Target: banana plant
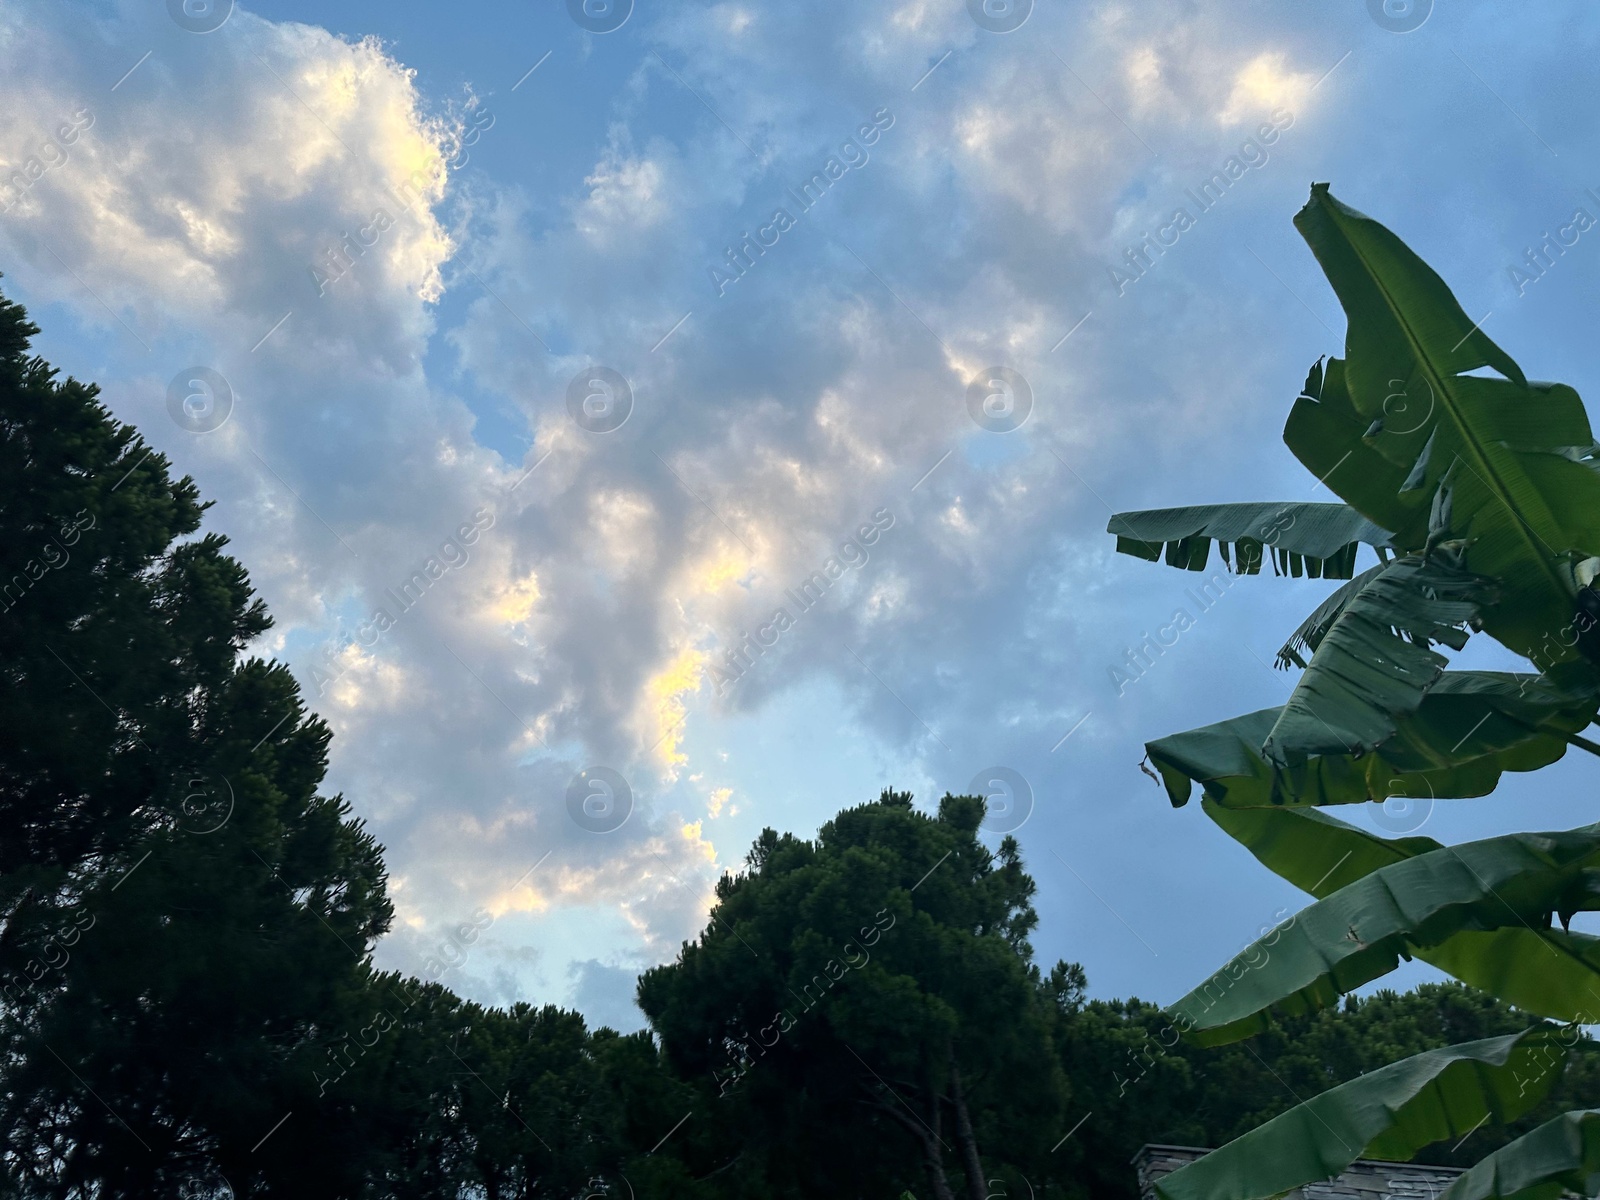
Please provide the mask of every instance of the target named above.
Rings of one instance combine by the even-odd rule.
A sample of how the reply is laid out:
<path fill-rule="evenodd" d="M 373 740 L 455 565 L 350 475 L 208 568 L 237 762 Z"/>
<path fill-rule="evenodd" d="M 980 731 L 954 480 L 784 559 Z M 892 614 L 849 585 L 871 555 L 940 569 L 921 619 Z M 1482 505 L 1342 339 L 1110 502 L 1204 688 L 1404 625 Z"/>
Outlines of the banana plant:
<path fill-rule="evenodd" d="M 1121 512 L 1108 523 L 1120 553 L 1193 571 L 1206 570 L 1214 542 L 1224 570 L 1258 574 L 1269 557 L 1277 574 L 1344 581 L 1285 639 L 1277 665 L 1300 672 L 1287 703 L 1146 743 L 1147 756 L 1174 807 L 1185 804 L 1199 783 L 1207 814 L 1272 870 L 1311 893 L 1315 903 L 1232 960 L 1172 1008 L 1177 1026 L 1202 1044 L 1238 1039 L 1262 1029 L 1270 1013 L 1311 1010 L 1393 969 L 1401 958 L 1418 957 L 1539 1017 L 1593 1023 L 1600 1003 L 1600 940 L 1565 928 L 1573 912 L 1600 909 L 1600 826 L 1445 846 L 1425 837 L 1377 838 L 1316 810 L 1405 796 L 1421 801 L 1465 799 L 1491 793 L 1505 772 L 1537 771 L 1573 748 L 1600 755 L 1600 745 L 1582 735 L 1600 711 L 1600 454 L 1579 395 L 1566 385 L 1532 381 L 1461 307 L 1442 279 L 1391 231 L 1315 186 L 1295 221 L 1347 314 L 1344 356 L 1318 360 L 1291 406 L 1283 437 L 1290 451 L 1340 503 L 1267 502 Z M 1165 1200 L 1266 1198 L 1338 1173 L 1359 1155 L 1403 1158 L 1480 1120 L 1511 1120 L 1533 1104 L 1514 1065 L 1526 1047 L 1539 1047 L 1559 1071 L 1558 1026 L 1540 1023 L 1520 1036 L 1429 1052 L 1330 1090 L 1168 1177 L 1156 1187 Z M 1600 1164 L 1592 1114 L 1570 1114 L 1568 1123 L 1461 1180 L 1459 1200 L 1552 1195 Z M 1525 673 L 1447 670 L 1450 655 L 1483 633 L 1530 662 Z M 1362 545 L 1374 560 L 1358 571 Z"/>

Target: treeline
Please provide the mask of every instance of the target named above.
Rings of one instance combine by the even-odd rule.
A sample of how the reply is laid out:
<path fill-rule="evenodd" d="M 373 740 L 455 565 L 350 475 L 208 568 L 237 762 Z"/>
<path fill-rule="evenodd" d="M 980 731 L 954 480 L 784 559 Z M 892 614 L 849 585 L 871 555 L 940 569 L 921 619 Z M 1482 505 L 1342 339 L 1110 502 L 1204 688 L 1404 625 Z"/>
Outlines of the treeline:
<path fill-rule="evenodd" d="M 811 841 L 765 831 L 739 874 L 722 879 L 705 933 L 638 984 L 651 1032 L 621 1035 L 553 1007 L 482 1008 L 439 986 L 373 970 L 370 950 L 392 921 L 381 850 L 342 797 L 322 794 L 330 737 L 285 667 L 242 655 L 271 622 L 223 537 L 199 532 L 205 507 L 192 484 L 98 404 L 94 387 L 63 379 L 28 350 L 35 329 L 18 306 L 0 299 L 0 916 L 0 1195 L 23 1198 L 256 1197 L 530 1198 L 621 1197 L 1130 1197 L 1130 1156 L 1146 1140 L 1214 1145 L 1331 1083 L 1413 1051 L 1522 1027 L 1522 1018 L 1460 987 L 1431 987 L 1285 1023 L 1244 1045 L 1202 1052 L 1175 1040 L 1156 1006 L 1086 1000 L 1082 969 L 1032 965 L 1033 885 L 1012 838 L 991 853 L 978 840 L 981 800 L 949 796 L 929 815 L 900 792 L 842 812 Z M 1592 1089 L 1597 1060 L 1582 1041 L 1550 1112 Z M 1484 1130 L 1463 1152 L 1473 1158 L 1506 1134 Z"/>

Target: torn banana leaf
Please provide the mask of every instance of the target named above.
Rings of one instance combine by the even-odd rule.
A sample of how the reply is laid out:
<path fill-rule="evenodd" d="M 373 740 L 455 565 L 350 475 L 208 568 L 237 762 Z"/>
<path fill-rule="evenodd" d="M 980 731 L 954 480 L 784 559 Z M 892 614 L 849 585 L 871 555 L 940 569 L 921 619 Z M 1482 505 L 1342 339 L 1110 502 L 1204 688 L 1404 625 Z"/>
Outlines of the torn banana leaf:
<path fill-rule="evenodd" d="M 1312 367 L 1301 395 L 1293 405 L 1283 433 L 1283 441 L 1310 472 L 1362 514 L 1389 531 L 1399 553 L 1420 552 L 1426 544 L 1432 496 L 1419 490 L 1403 491 L 1409 472 L 1381 455 L 1363 436 L 1371 425 L 1353 406 L 1346 383 L 1344 361 L 1335 357 Z"/>
<path fill-rule="evenodd" d="M 1387 228 L 1333 198 L 1322 183 L 1294 220 L 1338 295 L 1348 317 L 1345 358 L 1341 370 L 1342 399 L 1323 385 L 1322 405 L 1350 404 L 1346 419 L 1332 423 L 1307 419 L 1299 402 L 1284 435 L 1292 451 L 1340 497 L 1396 535 L 1397 544 L 1417 550 L 1425 513 L 1441 511 L 1436 501 L 1448 496 L 1448 539 L 1463 549 L 1465 570 L 1497 580 L 1502 588 L 1483 612 L 1484 629 L 1518 653 L 1533 656 L 1572 619 L 1574 589 L 1567 566 L 1573 558 L 1600 555 L 1600 473 L 1583 460 L 1595 442 L 1578 394 L 1565 385 L 1529 383 L 1516 363 L 1464 312 L 1441 278 Z M 1364 422 L 1358 440 L 1367 451 L 1358 455 L 1349 434 Z M 1555 661 L 1577 656 L 1565 645 L 1555 652 Z M 1468 374 L 1487 366 L 1502 378 Z M 1378 459 L 1390 465 L 1387 472 L 1372 470 Z"/>
<path fill-rule="evenodd" d="M 1542 1100 L 1558 1076 L 1564 1053 L 1557 1026 L 1537 1026 L 1521 1033 L 1432 1050 L 1362 1075 L 1302 1103 L 1248 1133 L 1156 1182 L 1155 1191 L 1160 1200 L 1267 1200 L 1309 1183 L 1333 1179 L 1360 1157 L 1407 1161 L 1428 1144 L 1462 1137 L 1490 1119 L 1500 1124 L 1519 1118 Z"/>
<path fill-rule="evenodd" d="M 1440 1200 L 1556 1200 L 1563 1195 L 1593 1196 L 1600 1188 L 1600 1109 L 1569 1111 L 1545 1123 L 1487 1156 L 1458 1178 L 1443 1195 Z"/>
<path fill-rule="evenodd" d="M 1493 931 L 1509 926 L 1548 926 L 1550 914 L 1600 910 L 1600 824 L 1559 832 L 1510 834 L 1428 851 L 1376 869 L 1297 913 L 1293 919 L 1257 940 L 1170 1009 L 1188 1037 L 1202 1046 L 1233 1042 L 1267 1028 L 1271 1014 L 1295 1015 L 1331 1006 L 1341 996 L 1393 970 L 1400 961 L 1465 931 Z"/>
<path fill-rule="evenodd" d="M 1279 767 L 1302 761 L 1309 755 L 1354 754 L 1371 750 L 1395 734 L 1398 718 L 1416 711 L 1427 691 L 1444 671 L 1447 659 L 1430 647 L 1438 642 L 1460 650 L 1468 637 L 1465 627 L 1495 590 L 1489 581 L 1436 559 L 1408 556 L 1383 564 L 1347 597 L 1318 638 L 1316 651 L 1274 726 L 1261 745 L 1265 759 Z"/>
<path fill-rule="evenodd" d="M 1531 771 L 1560 759 L 1569 741 L 1593 720 L 1600 705 L 1593 688 L 1565 691 L 1544 677 L 1496 672 L 1443 672 L 1413 713 L 1397 720 L 1394 734 L 1367 755 L 1320 754 L 1282 768 L 1267 761 L 1260 747 L 1282 718 L 1283 708 L 1271 708 L 1150 742 L 1145 746 L 1174 806 L 1186 804 L 1196 781 L 1209 798 L 1232 809 L 1268 805 L 1334 805 L 1407 797 L 1420 800 L 1466 798 L 1490 793 L 1504 771 Z"/>
<path fill-rule="evenodd" d="M 1206 569 L 1212 542 L 1216 543 L 1224 564 L 1240 574 L 1258 573 L 1268 550 L 1273 556 L 1275 570 L 1298 577 L 1350 579 L 1359 544 L 1388 548 L 1391 544 L 1388 533 L 1345 504 L 1300 502 L 1218 504 L 1120 513 L 1111 518 L 1107 531 L 1116 535 L 1118 552 L 1156 562 L 1165 550 L 1166 564 L 1194 571 Z"/>
<path fill-rule="evenodd" d="M 1586 1024 L 1600 1023 L 1600 938 L 1536 923 L 1506 925 L 1493 931 L 1464 930 L 1429 948 L 1413 948 L 1413 955 L 1455 977 L 1531 1014 Z M 1436 840 L 1420 836 L 1384 838 L 1317 811 L 1304 808 L 1227 809 L 1206 800 L 1205 811 L 1221 827 L 1273 872 L 1321 900 L 1378 869 L 1443 848 Z"/>
<path fill-rule="evenodd" d="M 1304 651 L 1315 651 L 1336 619 L 1367 584 L 1388 566 L 1388 562 L 1381 562 L 1352 578 L 1332 593 L 1303 621 L 1276 655 L 1276 665 L 1283 670 L 1294 664 L 1304 670 L 1308 665 Z"/>

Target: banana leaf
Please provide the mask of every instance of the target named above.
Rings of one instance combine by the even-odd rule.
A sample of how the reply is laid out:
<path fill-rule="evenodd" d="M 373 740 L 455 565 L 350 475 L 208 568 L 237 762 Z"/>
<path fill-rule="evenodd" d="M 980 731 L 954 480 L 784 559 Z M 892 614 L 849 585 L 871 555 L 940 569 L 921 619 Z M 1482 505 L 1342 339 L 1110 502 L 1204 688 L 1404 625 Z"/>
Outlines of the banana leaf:
<path fill-rule="evenodd" d="M 1406 1161 L 1425 1146 L 1449 1138 L 1461 1138 L 1487 1120 L 1505 1122 L 1517 1119 L 1541 1101 L 1555 1080 L 1564 1057 L 1557 1026 L 1537 1026 L 1521 1033 L 1428 1051 L 1371 1072 L 1326 1091 L 1155 1183 L 1159 1200 L 1266 1200 L 1306 1184 L 1335 1178 L 1360 1157 Z"/>
<path fill-rule="evenodd" d="M 1346 420 L 1330 445 L 1307 445 L 1329 431 L 1327 422 L 1291 419 L 1284 435 L 1292 451 L 1350 505 L 1395 534 L 1397 544 L 1416 550 L 1428 537 L 1421 515 L 1450 511 L 1449 541 L 1462 549 L 1464 569 L 1499 581 L 1502 589 L 1482 611 L 1484 629 L 1519 654 L 1551 654 L 1556 661 L 1577 656 L 1569 646 L 1548 647 L 1549 636 L 1572 622 L 1574 585 L 1567 567 L 1572 558 L 1600 554 L 1600 475 L 1585 458 L 1595 442 L 1579 397 L 1566 385 L 1529 383 L 1518 365 L 1464 312 L 1440 277 L 1385 227 L 1333 198 L 1320 183 L 1294 222 L 1316 256 L 1347 313 L 1346 357 L 1339 374 L 1354 422 Z M 1364 421 L 1359 440 L 1371 451 L 1327 468 L 1328 457 L 1354 450 L 1348 434 Z M 1366 469 L 1381 458 L 1393 469 L 1380 475 Z M 1324 379 L 1322 404 L 1337 404 Z M 1501 378 L 1468 374 L 1488 367 Z"/>
<path fill-rule="evenodd" d="M 1235 1041 L 1267 1028 L 1272 1012 L 1293 1015 L 1328 1007 L 1341 996 L 1393 970 L 1400 960 L 1467 930 L 1493 931 L 1508 926 L 1548 926 L 1551 913 L 1600 910 L 1600 824 L 1563 832 L 1510 834 L 1430 851 L 1378 868 L 1302 910 L 1289 922 L 1256 941 L 1171 1008 L 1190 1039 L 1203 1046 Z"/>
<path fill-rule="evenodd" d="M 1268 549 L 1272 550 L 1275 570 L 1298 577 L 1350 579 L 1358 546 L 1389 547 L 1389 534 L 1347 505 L 1334 503 L 1280 502 L 1219 504 L 1118 513 L 1111 518 L 1107 530 L 1117 536 L 1117 551 L 1150 561 L 1160 559 L 1164 547 L 1166 564 L 1194 571 L 1205 570 L 1214 541 L 1225 564 L 1241 574 L 1258 574 Z"/>
<path fill-rule="evenodd" d="M 1344 360 L 1335 358 L 1313 365 L 1301 395 L 1293 404 L 1282 438 L 1301 463 L 1336 494 L 1347 500 L 1355 509 L 1390 532 L 1394 547 L 1401 553 L 1419 552 L 1426 546 L 1432 497 L 1420 490 L 1403 490 L 1409 471 L 1385 458 L 1363 436 L 1373 423 L 1354 409 L 1346 382 Z"/>
<path fill-rule="evenodd" d="M 1445 848 L 1441 842 L 1421 835 L 1385 838 L 1318 811 L 1304 808 L 1227 808 L 1206 799 L 1202 807 L 1209 817 L 1270 870 L 1320 901 L 1376 871 Z"/>
<path fill-rule="evenodd" d="M 1600 1023 L 1600 938 L 1535 924 L 1508 924 L 1492 931 L 1464 930 L 1429 948 L 1412 948 L 1414 956 L 1533 1015 L 1586 1024 Z M 1435 839 L 1419 836 L 1386 839 L 1309 808 L 1228 809 L 1205 800 L 1204 809 L 1213 820 L 1273 872 L 1321 900 L 1378 869 L 1443 848 Z"/>
<path fill-rule="evenodd" d="M 1592 1197 L 1600 1188 L 1600 1109 L 1569 1111 L 1543 1124 L 1484 1158 L 1451 1184 L 1440 1200 L 1556 1200 L 1565 1193 Z"/>
<path fill-rule="evenodd" d="M 1384 564 L 1347 598 L 1318 639 L 1315 653 L 1274 726 L 1262 743 L 1262 755 L 1275 766 L 1283 767 L 1314 754 L 1355 754 L 1370 751 L 1394 734 L 1398 717 L 1416 711 L 1427 691 L 1443 672 L 1448 659 L 1430 648 L 1434 642 L 1460 649 L 1469 635 L 1464 628 L 1493 590 L 1490 582 L 1436 559 L 1408 556 Z"/>
<path fill-rule="evenodd" d="M 1315 651 L 1337 618 L 1370 581 L 1383 571 L 1389 564 L 1384 561 L 1356 575 L 1332 593 L 1303 621 L 1276 655 L 1276 666 L 1286 670 L 1291 664 L 1304 669 L 1309 665 L 1301 651 Z"/>
<path fill-rule="evenodd" d="M 1594 719 L 1600 703 L 1593 684 L 1570 679 L 1571 691 L 1546 678 L 1498 672 L 1446 671 L 1424 696 L 1415 712 L 1397 719 L 1395 732 L 1371 754 L 1318 754 L 1281 768 L 1268 761 L 1260 747 L 1281 720 L 1284 709 L 1270 708 L 1147 743 L 1146 750 L 1175 808 L 1186 804 L 1197 781 L 1208 798 L 1233 809 L 1269 805 L 1327 805 L 1365 802 L 1403 796 L 1420 800 L 1474 797 L 1492 792 L 1503 771 L 1531 771 L 1560 759 L 1568 743 Z"/>

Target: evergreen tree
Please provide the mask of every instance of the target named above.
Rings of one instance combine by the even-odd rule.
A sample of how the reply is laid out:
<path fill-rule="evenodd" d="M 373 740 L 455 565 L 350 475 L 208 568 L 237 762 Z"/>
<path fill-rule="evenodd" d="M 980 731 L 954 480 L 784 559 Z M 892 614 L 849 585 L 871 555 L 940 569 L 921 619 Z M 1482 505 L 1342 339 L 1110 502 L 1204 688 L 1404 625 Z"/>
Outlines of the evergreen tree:
<path fill-rule="evenodd" d="M 240 657 L 270 621 L 221 535 L 199 533 L 204 508 L 191 479 L 171 479 L 166 459 L 98 404 L 95 387 L 66 379 L 28 351 L 34 328 L 20 307 L 0 299 L 0 672 L 0 721 L 8 732 L 0 758 L 0 1037 L 2 1169 L 18 1194 L 139 1197 L 218 1193 L 308 1196 L 354 1194 L 376 1151 L 355 1137 L 354 1115 L 317 1095 L 324 1047 L 349 1028 L 368 980 L 370 946 L 391 920 L 380 851 L 341 798 L 319 795 L 330 735 L 306 710 L 286 668 Z"/>
<path fill-rule="evenodd" d="M 1050 1020 L 1026 938 L 1037 920 L 1030 903 L 1034 889 L 1011 838 L 993 855 L 976 839 L 984 803 L 976 797 L 945 797 L 935 818 L 912 810 L 910 794 L 885 792 L 878 802 L 843 811 L 811 843 L 766 830 L 754 845 L 744 873 L 721 879 L 710 923 L 697 942 L 684 947 L 676 962 L 644 974 L 638 995 L 674 1066 L 688 1078 L 712 1081 L 718 1097 L 706 1119 L 734 1132 L 741 1163 L 720 1194 L 882 1196 L 916 1188 L 938 1198 L 961 1195 L 980 1200 L 994 1192 L 989 1182 L 1029 1173 L 1039 1179 L 1061 1111 L 1064 1088 L 1050 1049 Z"/>

